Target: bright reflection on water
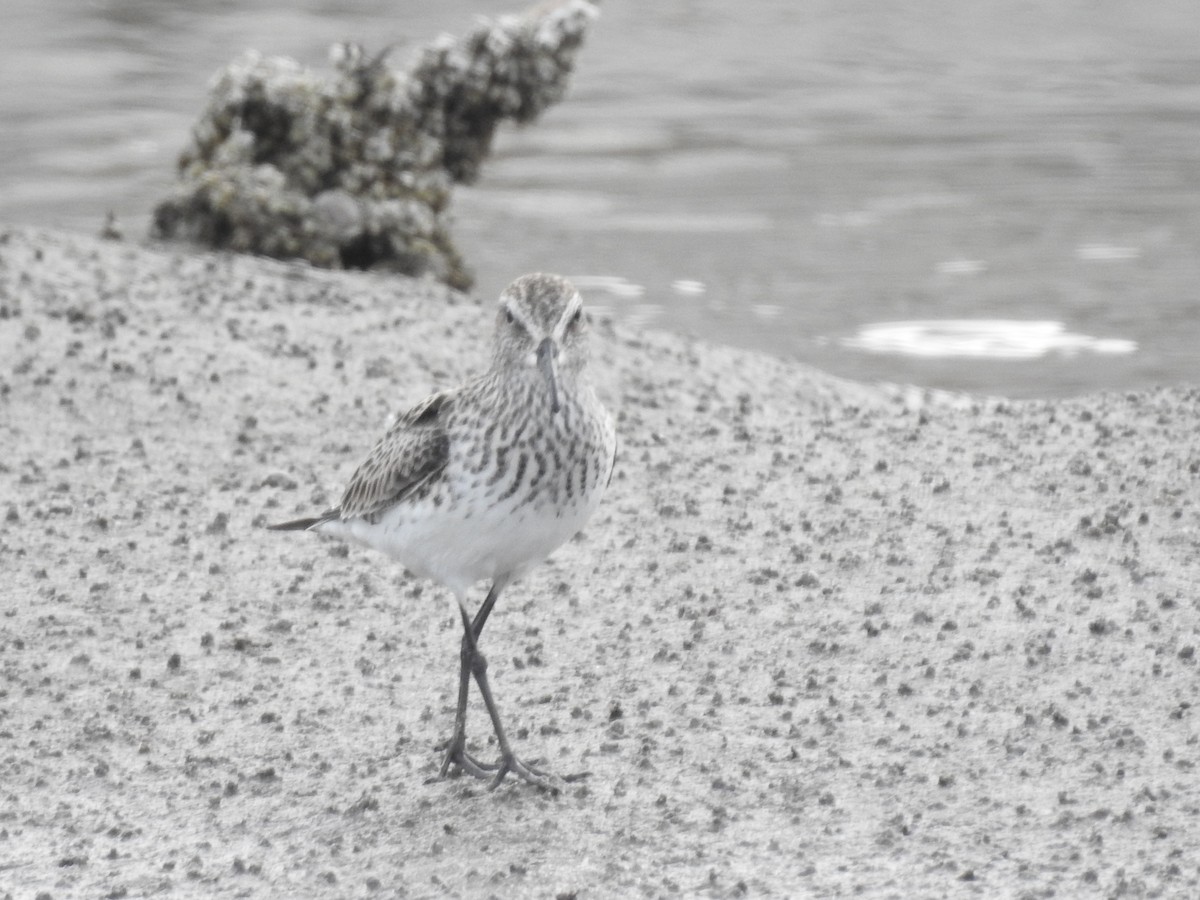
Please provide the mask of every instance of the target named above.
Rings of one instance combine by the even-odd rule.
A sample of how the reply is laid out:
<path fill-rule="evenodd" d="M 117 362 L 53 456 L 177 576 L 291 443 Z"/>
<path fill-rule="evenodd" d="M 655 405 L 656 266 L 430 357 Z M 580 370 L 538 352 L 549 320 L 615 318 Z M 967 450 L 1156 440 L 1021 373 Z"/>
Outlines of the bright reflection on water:
<path fill-rule="evenodd" d="M 479 293 L 492 296 L 518 272 L 542 268 L 598 278 L 587 290 L 590 302 L 620 317 L 803 359 L 843 375 L 1018 395 L 1044 395 L 1200 379 L 1200 65 L 1200 6 L 1192 0 L 1032 3 L 875 0 L 829 2 L 680 0 L 635 4 L 608 1 L 584 51 L 569 97 L 531 128 L 503 133 L 481 183 L 456 195 L 457 233 L 477 271 Z M 430 3 L 370 0 L 182 4 L 137 0 L 6 0 L 0 59 L 0 220 L 61 226 L 94 233 L 113 209 L 131 237 L 141 236 L 215 70 L 246 46 L 323 66 L 331 42 L 356 38 L 372 48 L 395 44 L 397 57 L 442 30 L 461 33 L 477 12 L 495 14 L 520 7 L 520 0 Z M 855 341 L 871 323 L 981 319 L 1062 323 L 1062 333 L 1137 345 L 1136 353 L 1046 353 L 1021 361 L 868 352 Z"/>
<path fill-rule="evenodd" d="M 886 353 L 929 358 L 957 358 L 1012 360 L 1033 360 L 1053 354 L 1072 356 L 1082 353 L 1109 355 L 1131 354 L 1137 350 L 1136 342 L 1123 339 L 1104 339 L 1068 332 L 1062 322 L 1046 321 L 981 320 L 939 320 L 875 323 L 864 326 L 854 335 L 840 340 L 844 347 L 875 353 Z"/>

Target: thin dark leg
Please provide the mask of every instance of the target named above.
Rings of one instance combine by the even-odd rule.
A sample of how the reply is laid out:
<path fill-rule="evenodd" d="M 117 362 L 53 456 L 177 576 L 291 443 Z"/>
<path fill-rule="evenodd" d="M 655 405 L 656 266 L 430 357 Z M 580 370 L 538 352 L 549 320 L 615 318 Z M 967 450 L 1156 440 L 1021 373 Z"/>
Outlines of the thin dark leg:
<path fill-rule="evenodd" d="M 494 584 L 477 613 L 473 621 L 471 626 L 474 637 L 477 641 L 481 633 L 484 626 L 499 596 L 500 592 L 498 584 Z"/>
<path fill-rule="evenodd" d="M 554 792 L 559 790 L 547 774 L 523 762 L 514 754 L 508 741 L 492 694 L 487 676 L 487 662 L 475 642 L 475 628 L 463 612 L 464 634 L 470 636 L 471 650 L 471 669 L 492 723 L 500 749 L 500 760 L 489 788 L 494 790 L 509 772 L 538 787 Z M 491 593 L 475 620 L 482 625 L 495 601 Z"/>
<path fill-rule="evenodd" d="M 472 757 L 466 750 L 466 715 L 472 666 L 472 645 L 464 634 L 460 656 L 461 663 L 458 701 L 453 735 L 448 744 L 439 773 L 440 777 L 446 777 L 452 765 L 474 776 L 482 778 L 491 778 L 499 766 L 492 764 L 482 763 Z"/>
<path fill-rule="evenodd" d="M 476 777 L 491 778 L 499 766 L 479 762 L 466 752 L 466 718 L 472 669 L 472 659 L 478 653 L 476 641 L 499 595 L 499 587 L 494 583 L 472 624 L 468 624 L 463 611 L 464 635 L 461 643 L 459 690 L 453 735 L 448 744 L 439 775 L 445 778 L 453 764 Z"/>
<path fill-rule="evenodd" d="M 506 736 L 487 676 L 487 661 L 478 648 L 477 640 L 499 596 L 502 585 L 495 583 L 472 621 L 460 606 L 464 632 L 460 651 L 460 679 L 454 733 L 448 745 L 440 773 L 444 777 L 453 766 L 476 777 L 491 779 L 490 788 L 495 789 L 509 772 L 543 789 L 557 792 L 557 787 L 546 774 L 524 763 L 513 753 Z M 470 679 L 474 676 L 493 726 L 500 749 L 500 761 L 495 764 L 481 763 L 466 751 L 465 728 Z"/>

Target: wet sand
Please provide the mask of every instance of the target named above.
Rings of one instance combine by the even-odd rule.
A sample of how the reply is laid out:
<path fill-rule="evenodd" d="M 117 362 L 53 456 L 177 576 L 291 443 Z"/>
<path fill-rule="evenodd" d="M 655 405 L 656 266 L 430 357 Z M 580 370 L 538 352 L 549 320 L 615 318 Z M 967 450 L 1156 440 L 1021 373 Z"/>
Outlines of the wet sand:
<path fill-rule="evenodd" d="M 1200 888 L 1195 847 L 1200 751 L 1195 710 L 1200 614 L 1200 390 L 1185 388 L 1049 402 L 1014 402 L 860 385 L 764 356 L 598 323 L 594 363 L 623 440 L 612 491 L 587 531 L 504 597 L 484 637 L 495 690 L 519 751 L 576 780 L 557 798 L 511 783 L 490 794 L 476 781 L 434 779 L 455 703 L 458 635 L 446 595 L 380 556 L 313 536 L 266 533 L 263 524 L 330 504 L 390 415 L 484 364 L 494 298 L 475 301 L 429 283 L 97 241 L 52 231 L 0 231 L 0 674 L 0 896 L 408 896 L 1189 896 Z M 487 735 L 482 709 L 472 709 L 471 735 Z"/>

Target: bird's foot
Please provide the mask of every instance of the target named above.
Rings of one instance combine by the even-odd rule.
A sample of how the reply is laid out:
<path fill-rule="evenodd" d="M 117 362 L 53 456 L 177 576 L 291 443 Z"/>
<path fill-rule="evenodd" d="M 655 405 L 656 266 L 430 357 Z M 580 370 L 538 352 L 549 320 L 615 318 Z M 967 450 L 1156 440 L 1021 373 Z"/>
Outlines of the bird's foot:
<path fill-rule="evenodd" d="M 496 764 L 485 763 L 478 760 L 465 750 L 465 736 L 457 736 L 448 742 L 447 747 L 439 773 L 440 777 L 444 778 L 449 777 L 453 769 L 460 773 L 465 773 L 481 779 L 489 779 L 494 777 L 498 768 Z"/>
<path fill-rule="evenodd" d="M 480 779 L 489 781 L 489 790 L 495 790 L 509 773 L 542 790 L 555 794 L 561 792 L 561 783 L 554 775 L 524 762 L 512 753 L 502 755 L 497 763 L 484 763 L 465 750 L 465 741 L 452 739 L 449 744 L 440 769 L 440 777 L 448 777 L 454 772 L 467 774 Z"/>
<path fill-rule="evenodd" d="M 555 795 L 561 792 L 561 781 L 555 776 L 548 772 L 525 763 L 510 752 L 502 756 L 494 770 L 489 790 L 494 790 L 503 780 L 507 774 L 511 773 L 528 783 L 540 789 Z"/>

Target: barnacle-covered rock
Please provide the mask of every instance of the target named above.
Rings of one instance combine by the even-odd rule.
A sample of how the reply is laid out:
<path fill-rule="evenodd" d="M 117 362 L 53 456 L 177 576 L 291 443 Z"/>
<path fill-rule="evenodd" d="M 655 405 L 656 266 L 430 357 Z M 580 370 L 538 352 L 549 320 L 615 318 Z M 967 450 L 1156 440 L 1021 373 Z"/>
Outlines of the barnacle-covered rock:
<path fill-rule="evenodd" d="M 420 50 L 406 72 L 391 67 L 387 51 L 371 57 L 359 45 L 339 44 L 331 51 L 332 73 L 315 73 L 289 59 L 249 53 L 215 76 L 208 102 L 179 161 L 179 180 L 155 211 L 152 231 L 156 237 L 189 239 L 214 247 L 281 258 L 300 258 L 324 267 L 389 268 L 409 274 L 429 273 L 456 287 L 469 286 L 470 277 L 443 221 L 453 184 L 476 179 L 500 121 L 528 122 L 563 95 L 578 47 L 597 8 L 586 0 L 560 0 L 492 21 L 482 20 L 464 39 L 442 36 Z"/>

